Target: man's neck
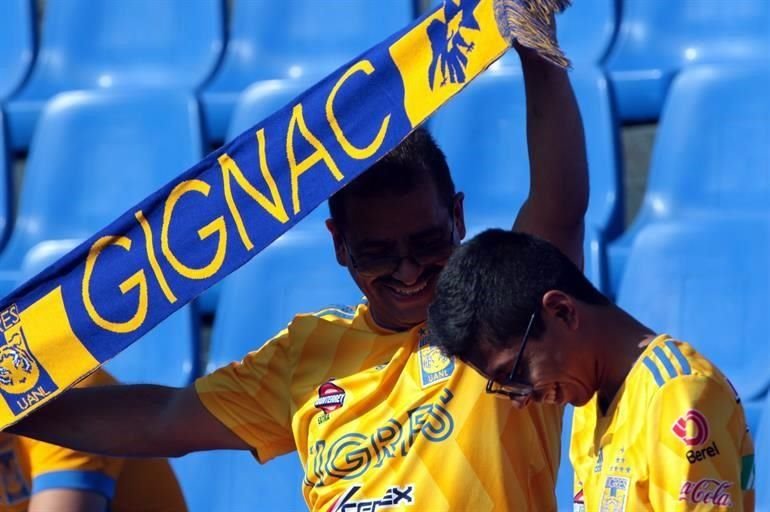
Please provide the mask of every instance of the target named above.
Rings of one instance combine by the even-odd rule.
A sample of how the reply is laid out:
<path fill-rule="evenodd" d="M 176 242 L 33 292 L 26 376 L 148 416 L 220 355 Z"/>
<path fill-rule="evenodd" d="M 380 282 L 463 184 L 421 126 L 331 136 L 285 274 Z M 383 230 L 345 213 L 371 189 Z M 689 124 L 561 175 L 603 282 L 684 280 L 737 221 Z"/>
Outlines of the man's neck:
<path fill-rule="evenodd" d="M 626 379 L 633 366 L 648 343 L 655 337 L 655 333 L 619 308 L 613 307 L 612 313 L 605 316 L 605 320 L 602 324 L 602 332 L 597 333 L 598 348 L 604 356 L 598 360 L 597 372 L 598 390 L 598 404 L 602 414 L 606 413 Z"/>

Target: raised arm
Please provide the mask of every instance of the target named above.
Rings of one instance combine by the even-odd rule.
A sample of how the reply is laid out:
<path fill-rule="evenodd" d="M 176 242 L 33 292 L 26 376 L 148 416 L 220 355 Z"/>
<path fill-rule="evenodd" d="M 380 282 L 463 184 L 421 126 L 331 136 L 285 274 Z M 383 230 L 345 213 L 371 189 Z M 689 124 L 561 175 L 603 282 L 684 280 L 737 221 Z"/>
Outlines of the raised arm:
<path fill-rule="evenodd" d="M 541 59 L 533 50 L 517 47 L 523 65 L 527 110 L 527 135 L 530 166 L 530 189 L 528 198 L 516 218 L 514 229 L 541 237 L 556 245 L 582 269 L 583 265 L 584 216 L 588 202 L 588 173 L 583 126 L 577 103 L 566 71 Z"/>
<path fill-rule="evenodd" d="M 195 451 L 218 449 L 251 449 L 248 445 L 212 415 L 200 402 L 194 387 L 174 388 L 152 385 L 119 385 L 70 390 L 52 402 L 6 430 L 13 433 L 81 451 L 114 456 L 138 456 L 159 457 L 178 456 Z"/>

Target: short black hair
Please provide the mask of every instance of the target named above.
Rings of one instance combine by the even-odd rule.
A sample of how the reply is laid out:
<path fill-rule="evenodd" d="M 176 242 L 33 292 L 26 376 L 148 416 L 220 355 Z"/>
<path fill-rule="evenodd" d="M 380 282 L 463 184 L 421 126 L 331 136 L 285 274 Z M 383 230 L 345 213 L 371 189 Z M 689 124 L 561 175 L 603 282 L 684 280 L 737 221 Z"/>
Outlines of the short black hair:
<path fill-rule="evenodd" d="M 440 200 L 446 202 L 447 207 L 451 207 L 455 192 L 455 188 L 445 156 L 429 132 L 424 127 L 418 128 L 389 153 L 329 199 L 330 216 L 339 227 L 344 224 L 346 209 L 346 199 L 351 196 L 373 197 L 390 194 L 395 195 L 405 194 L 430 179 L 435 183 Z"/>
<path fill-rule="evenodd" d="M 583 302 L 598 305 L 609 305 L 610 301 L 596 289 L 570 259 L 548 242 L 528 234 L 492 228 L 478 235 L 457 249 L 449 260 L 438 280 L 435 299 L 429 309 L 428 322 L 430 341 L 449 355 L 464 358 L 470 353 L 470 349 L 482 340 L 499 347 L 508 346 L 514 338 L 522 337 L 532 314 L 539 311 L 542 298 L 549 290 L 560 290 Z M 531 333 L 536 338 L 542 331 L 542 322 L 537 314 Z"/>

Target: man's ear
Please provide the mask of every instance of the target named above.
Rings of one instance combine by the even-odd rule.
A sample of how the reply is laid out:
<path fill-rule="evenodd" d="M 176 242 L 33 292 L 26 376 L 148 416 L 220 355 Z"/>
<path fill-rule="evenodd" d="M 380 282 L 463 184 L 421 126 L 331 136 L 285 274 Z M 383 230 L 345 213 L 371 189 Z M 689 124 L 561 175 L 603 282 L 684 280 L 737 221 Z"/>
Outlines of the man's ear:
<path fill-rule="evenodd" d="M 348 265 L 348 257 L 347 250 L 343 241 L 341 231 L 332 218 L 328 218 L 325 223 L 328 230 L 331 235 L 334 246 L 335 254 L 338 263 L 342 266 L 347 267 Z"/>
<path fill-rule="evenodd" d="M 455 222 L 456 227 L 455 231 L 460 242 L 466 237 L 466 228 L 464 216 L 464 192 L 458 192 L 455 196 L 453 202 L 453 207 L 452 211 L 453 217 L 453 222 Z"/>
<path fill-rule="evenodd" d="M 558 290 L 550 290 L 542 297 L 542 303 L 544 314 L 561 323 L 568 329 L 573 331 L 577 329 L 579 325 L 579 319 L 578 312 L 575 301 L 570 295 Z"/>

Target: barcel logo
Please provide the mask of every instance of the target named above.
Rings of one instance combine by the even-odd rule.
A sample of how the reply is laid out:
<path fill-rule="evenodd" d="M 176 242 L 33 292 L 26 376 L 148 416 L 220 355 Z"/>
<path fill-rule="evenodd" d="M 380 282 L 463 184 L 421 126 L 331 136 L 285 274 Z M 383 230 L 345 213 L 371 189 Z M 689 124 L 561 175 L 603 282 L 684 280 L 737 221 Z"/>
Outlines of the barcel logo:
<path fill-rule="evenodd" d="M 346 393 L 342 388 L 334 384 L 330 381 L 319 387 L 319 396 L 314 405 L 316 408 L 320 409 L 327 414 L 342 407 L 344 404 Z"/>

